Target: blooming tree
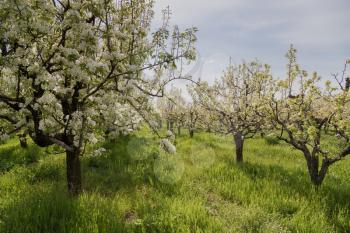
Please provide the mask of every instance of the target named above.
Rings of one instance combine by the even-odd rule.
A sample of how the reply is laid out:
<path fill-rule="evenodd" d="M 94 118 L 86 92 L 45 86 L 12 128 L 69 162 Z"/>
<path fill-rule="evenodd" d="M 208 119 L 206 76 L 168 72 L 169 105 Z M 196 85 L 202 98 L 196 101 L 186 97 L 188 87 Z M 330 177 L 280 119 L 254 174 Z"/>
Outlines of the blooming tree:
<path fill-rule="evenodd" d="M 200 116 L 198 119 L 197 128 L 209 133 L 214 132 L 216 131 L 213 129 L 219 129 L 220 127 L 220 120 L 218 116 L 211 111 L 209 111 L 203 108 L 199 105 L 200 111 Z"/>
<path fill-rule="evenodd" d="M 321 185 L 325 177 L 330 166 L 336 162 L 343 160 L 346 156 L 350 154 L 350 120 L 349 116 L 350 102 L 350 96 L 349 91 L 350 81 L 348 77 L 346 80 L 346 71 L 350 61 L 347 61 L 341 79 L 338 74 L 336 77 L 339 85 L 335 88 L 332 81 L 327 81 L 323 88 L 319 83 L 320 78 L 316 72 L 311 75 L 300 69 L 296 61 L 296 50 L 292 45 L 286 56 L 288 59 L 286 79 L 276 82 L 276 90 L 271 96 L 268 113 L 272 121 L 274 128 L 281 131 L 279 139 L 284 141 L 291 145 L 296 149 L 302 152 L 306 160 L 308 170 L 312 183 L 317 186 Z M 330 129 L 325 132 L 326 127 Z"/>
<path fill-rule="evenodd" d="M 271 78 L 269 65 L 263 65 L 256 61 L 248 63 L 244 63 L 239 65 L 230 64 L 220 79 L 216 81 L 214 85 L 210 86 L 206 83 L 202 83 L 199 87 L 195 88 L 195 93 L 198 97 L 200 105 L 205 109 L 213 113 L 220 122 L 219 127 L 213 128 L 214 131 L 233 135 L 236 148 L 236 158 L 237 162 L 243 162 L 243 147 L 245 139 L 252 137 L 264 126 L 263 104 L 262 106 L 263 101 L 266 96 Z"/>
<path fill-rule="evenodd" d="M 189 132 L 190 137 L 193 138 L 194 134 L 195 129 L 196 131 L 197 125 L 197 124 L 201 116 L 201 110 L 199 106 L 195 103 L 191 102 L 193 103 L 188 103 L 186 107 L 186 118 L 185 125 Z"/>
<path fill-rule="evenodd" d="M 174 131 L 174 127 L 178 127 L 178 134 L 180 134 L 180 128 L 184 125 L 185 117 L 185 108 L 186 102 L 182 95 L 182 90 L 174 86 L 172 86 L 170 90 L 166 92 L 163 98 L 158 99 L 157 107 L 159 112 L 160 112 L 162 118 L 165 119 L 167 125 L 167 129 L 175 133 Z"/>
<path fill-rule="evenodd" d="M 80 157 L 86 144 L 95 143 L 101 138 L 99 132 L 106 131 L 108 127 L 114 126 L 122 131 L 128 131 L 140 120 L 131 116 L 137 111 L 139 118 L 147 119 L 146 114 L 150 108 L 149 96 L 162 96 L 164 86 L 174 79 L 185 78 L 177 70 L 183 62 L 194 59 L 195 27 L 182 31 L 177 27 L 170 31 L 169 22 L 169 10 L 164 11 L 163 26 L 151 35 L 150 25 L 153 14 L 153 0 L 98 0 L 90 1 L 62 0 L 47 1 L 39 0 L 3 0 L 0 5 L 0 110 L 0 115 L 2 139 L 13 132 L 26 131 L 36 144 L 42 147 L 58 144 L 66 150 L 68 191 L 72 194 L 78 194 L 81 190 L 81 180 Z M 144 71 L 152 72 L 153 76 L 146 76 Z"/>
<path fill-rule="evenodd" d="M 204 119 L 206 115 L 211 115 L 210 112 L 206 111 L 201 106 L 199 103 L 198 96 L 197 96 L 195 91 L 196 85 L 191 84 L 193 85 L 188 85 L 187 89 L 192 98 L 191 102 L 187 103 L 185 110 L 185 125 L 189 132 L 190 137 L 193 138 L 195 130 L 200 128 L 200 123 L 208 124 L 209 125 L 213 125 L 214 123 L 214 119 L 210 119 L 211 120 L 205 123 L 204 123 Z M 209 117 L 205 119 L 209 119 L 210 117 Z M 205 128 L 209 126 L 204 127 Z"/>

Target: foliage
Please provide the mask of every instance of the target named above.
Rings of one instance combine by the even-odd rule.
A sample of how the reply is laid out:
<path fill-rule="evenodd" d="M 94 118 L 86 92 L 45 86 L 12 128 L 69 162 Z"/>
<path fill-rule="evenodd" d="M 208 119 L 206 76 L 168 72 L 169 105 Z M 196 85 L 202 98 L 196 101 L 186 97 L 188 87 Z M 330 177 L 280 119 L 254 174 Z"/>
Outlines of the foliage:
<path fill-rule="evenodd" d="M 301 70 L 296 60 L 296 50 L 292 45 L 286 56 L 288 58 L 287 71 L 287 76 L 285 80 L 280 80 L 275 82 L 275 88 L 270 97 L 267 113 L 270 117 L 271 122 L 274 128 L 281 131 L 279 139 L 288 143 L 298 150 L 302 151 L 307 162 L 307 165 L 311 180 L 316 185 L 320 185 L 325 177 L 330 166 L 350 154 L 350 120 L 349 116 L 350 98 L 349 90 L 345 86 L 345 78 L 342 82 L 338 82 L 339 87 L 333 87 L 331 82 L 327 81 L 324 88 L 319 85 L 320 77 L 315 73 L 310 75 L 305 71 Z M 325 142 L 325 137 L 331 137 L 334 144 L 338 144 L 337 149 Z M 347 66 L 346 64 L 342 75 L 345 75 Z"/>
<path fill-rule="evenodd" d="M 175 133 L 174 128 L 175 127 L 182 127 L 184 126 L 185 118 L 185 110 L 186 102 L 183 96 L 182 97 L 182 93 L 181 89 L 177 88 L 173 85 L 170 90 L 166 92 L 164 97 L 159 99 L 156 105 L 156 107 L 160 114 L 161 118 L 165 120 L 167 125 L 167 129 Z"/>
<path fill-rule="evenodd" d="M 0 63 L 0 86 L 7 87 L 0 90 L 0 102 L 1 138 L 20 130 L 26 131 L 37 145 L 45 147 L 56 143 L 66 150 L 68 163 L 67 171 L 68 183 L 73 193 L 79 192 L 81 184 L 79 158 L 87 144 L 95 144 L 102 139 L 105 132 L 129 133 L 134 130 L 141 120 L 146 118 L 151 109 L 149 96 L 160 96 L 166 84 L 175 79 L 190 79 L 190 77 L 182 77 L 176 69 L 185 61 L 189 61 L 195 58 L 194 42 L 196 29 L 191 28 L 181 32 L 177 26 L 170 30 L 169 22 L 170 10 L 164 11 L 164 22 L 160 29 L 151 34 L 150 25 L 153 15 L 153 0 L 126 0 L 70 1 L 4 0 L 0 6 L 0 46 L 1 50 Z M 153 76 L 146 76 L 145 71 L 151 72 Z"/>
<path fill-rule="evenodd" d="M 268 145 L 275 145 L 279 144 L 279 140 L 277 136 L 273 133 L 271 133 L 269 134 L 264 137 L 265 141 Z"/>
<path fill-rule="evenodd" d="M 269 65 L 263 65 L 256 61 L 236 65 L 230 64 L 221 79 L 217 80 L 213 86 L 208 86 L 205 82 L 195 90 L 200 104 L 205 108 L 215 113 L 219 118 L 222 125 L 222 129 L 216 129 L 216 131 L 233 134 L 240 133 L 245 137 L 248 137 L 255 134 L 263 125 L 262 118 L 262 107 L 261 102 L 263 98 L 268 92 L 268 85 L 271 78 Z"/>
<path fill-rule="evenodd" d="M 216 80 L 214 85 L 210 86 L 204 82 L 193 90 L 194 99 L 198 101 L 203 108 L 215 114 L 219 123 L 213 130 L 221 133 L 233 135 L 236 146 L 236 151 L 237 161 L 240 162 L 243 160 L 243 150 L 244 140 L 253 136 L 258 132 L 263 129 L 266 123 L 263 109 L 264 105 L 262 104 L 269 93 L 270 83 L 271 82 L 270 67 L 262 64 L 257 61 L 236 65 L 230 64 L 220 79 Z"/>

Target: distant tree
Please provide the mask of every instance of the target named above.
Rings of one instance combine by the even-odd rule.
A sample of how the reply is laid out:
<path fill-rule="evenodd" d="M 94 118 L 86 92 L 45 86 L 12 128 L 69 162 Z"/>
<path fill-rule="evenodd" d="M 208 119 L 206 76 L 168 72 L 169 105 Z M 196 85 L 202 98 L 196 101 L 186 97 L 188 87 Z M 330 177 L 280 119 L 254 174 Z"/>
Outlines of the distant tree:
<path fill-rule="evenodd" d="M 202 113 L 198 120 L 197 127 L 202 130 L 208 133 L 215 132 L 214 128 L 215 129 L 221 128 L 220 127 L 220 121 L 217 115 L 212 112 L 205 109 L 201 107 L 201 109 L 200 107 Z"/>
<path fill-rule="evenodd" d="M 220 79 L 216 81 L 214 85 L 210 86 L 206 83 L 202 83 L 199 87 L 195 88 L 195 91 L 201 106 L 208 111 L 212 112 L 219 121 L 219 125 L 212 130 L 214 131 L 233 135 L 234 140 L 236 147 L 236 158 L 237 162 L 243 162 L 243 148 L 245 139 L 253 137 L 256 133 L 260 131 L 264 125 L 264 117 L 262 109 L 265 97 L 268 92 L 268 85 L 271 79 L 270 68 L 268 65 L 263 65 L 256 61 L 245 63 L 238 65 L 230 64 Z"/>
<path fill-rule="evenodd" d="M 184 125 L 188 130 L 190 137 L 193 138 L 195 130 L 201 128 L 201 122 L 207 126 L 202 127 L 206 129 L 208 128 L 207 124 L 210 125 L 214 124 L 214 119 L 211 119 L 212 121 L 204 123 L 205 114 L 206 115 L 211 115 L 211 113 L 202 108 L 199 102 L 198 97 L 195 92 L 196 86 L 196 85 L 191 84 L 193 85 L 188 85 L 187 89 L 191 97 L 191 102 L 187 103 L 185 110 L 185 121 Z"/>
<path fill-rule="evenodd" d="M 281 131 L 278 138 L 286 142 L 291 145 L 296 149 L 302 152 L 306 160 L 308 170 L 312 183 L 317 186 L 321 185 L 325 177 L 330 166 L 336 162 L 343 160 L 346 156 L 350 154 L 350 97 L 345 78 L 347 67 L 350 63 L 350 61 L 347 61 L 341 79 L 336 76 L 339 86 L 334 88 L 332 81 L 327 81 L 323 88 L 319 85 L 320 78 L 316 72 L 309 76 L 307 72 L 300 69 L 296 59 L 296 50 L 292 45 L 286 56 L 288 59 L 286 79 L 282 80 L 276 82 L 276 92 L 272 94 L 269 103 L 268 114 L 275 129 Z M 326 135 L 324 130 L 327 126 L 329 129 Z"/>
<path fill-rule="evenodd" d="M 201 115 L 200 108 L 195 104 L 197 103 L 189 103 L 186 108 L 186 119 L 185 124 L 189 132 L 190 137 L 193 138 L 195 130 L 196 130 L 197 124 Z"/>
<path fill-rule="evenodd" d="M 2 138 L 19 131 L 26 132 L 38 146 L 45 147 L 56 144 L 64 148 L 66 152 L 68 189 L 71 194 L 78 194 L 82 188 L 80 160 L 83 150 L 88 143 L 96 143 L 108 127 L 115 125 L 122 131 L 131 131 L 135 121 L 129 114 L 133 111 L 137 112 L 139 117 L 147 120 L 147 114 L 150 109 L 149 96 L 162 96 L 165 85 L 175 79 L 190 79 L 177 72 L 185 61 L 189 61 L 195 58 L 195 50 L 193 45 L 196 40 L 194 27 L 181 32 L 176 26 L 173 30 L 169 29 L 169 10 L 164 11 L 163 26 L 158 30 L 150 35 L 150 25 L 153 14 L 153 0 L 104 0 L 88 1 L 66 0 L 43 1 L 33 0 L 2 0 L 0 6 L 0 113 Z M 152 76 L 146 77 L 144 71 L 153 72 Z"/>
<path fill-rule="evenodd" d="M 175 133 L 174 127 L 178 127 L 178 135 L 180 132 L 180 128 L 184 125 L 185 115 L 185 108 L 186 102 L 183 96 L 182 95 L 182 90 L 174 86 L 172 86 L 170 90 L 166 92 L 165 93 L 163 98 L 158 99 L 157 107 L 162 117 L 166 121 L 167 129 Z"/>
<path fill-rule="evenodd" d="M 195 129 L 195 125 L 198 119 L 197 112 L 192 104 L 193 103 L 186 103 L 186 104 L 183 108 L 182 112 L 178 115 L 181 116 L 181 120 L 179 120 L 179 126 L 183 127 L 188 130 L 190 137 L 193 137 L 193 134 Z M 178 134 L 180 134 L 180 130 L 178 130 Z"/>

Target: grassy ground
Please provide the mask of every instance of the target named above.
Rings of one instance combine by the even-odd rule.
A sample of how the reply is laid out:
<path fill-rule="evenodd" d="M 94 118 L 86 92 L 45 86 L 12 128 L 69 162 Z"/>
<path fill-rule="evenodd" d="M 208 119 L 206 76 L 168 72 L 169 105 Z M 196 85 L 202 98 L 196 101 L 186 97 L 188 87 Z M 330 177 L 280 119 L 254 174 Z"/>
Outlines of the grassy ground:
<path fill-rule="evenodd" d="M 300 153 L 283 144 L 269 145 L 262 139 L 252 139 L 245 144 L 245 164 L 235 165 L 232 138 L 218 136 L 202 133 L 191 139 L 186 135 L 177 138 L 177 155 L 159 154 L 158 147 L 151 135 L 145 132 L 141 132 L 134 136 L 121 138 L 116 142 L 103 145 L 109 150 L 106 155 L 97 157 L 89 156 L 82 158 L 84 192 L 79 198 L 69 198 L 66 193 L 64 154 L 50 154 L 32 145 L 26 150 L 20 149 L 15 138 L 0 146 L 0 232 L 32 233 L 70 232 L 222 232 L 350 232 L 350 206 L 349 161 L 344 161 L 331 168 L 323 186 L 318 190 L 314 190 L 307 175 L 305 162 Z"/>

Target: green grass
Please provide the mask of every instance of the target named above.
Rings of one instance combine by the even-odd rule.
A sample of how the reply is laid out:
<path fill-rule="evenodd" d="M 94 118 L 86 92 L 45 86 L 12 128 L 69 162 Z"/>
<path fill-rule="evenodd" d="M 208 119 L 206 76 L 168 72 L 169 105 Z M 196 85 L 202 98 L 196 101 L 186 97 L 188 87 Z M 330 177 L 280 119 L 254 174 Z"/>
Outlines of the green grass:
<path fill-rule="evenodd" d="M 234 148 L 231 137 L 223 137 L 204 133 L 198 134 L 192 139 L 185 135 L 177 138 L 177 155 L 168 155 L 160 153 L 155 138 L 144 130 L 136 135 L 122 138 L 104 145 L 108 154 L 99 157 L 83 156 L 82 162 L 84 193 L 77 198 L 69 198 L 66 190 L 65 173 L 65 158 L 63 154 L 50 154 L 32 145 L 26 151 L 20 148 L 17 139 L 12 139 L 0 147 L 0 232 L 43 233 L 58 232 L 239 232 L 350 232 L 350 206 L 349 161 L 342 161 L 331 168 L 322 187 L 318 190 L 314 190 L 307 175 L 305 162 L 301 154 L 285 144 L 270 145 L 263 139 L 253 139 L 246 142 L 245 149 L 245 162 L 241 166 L 235 163 Z"/>

